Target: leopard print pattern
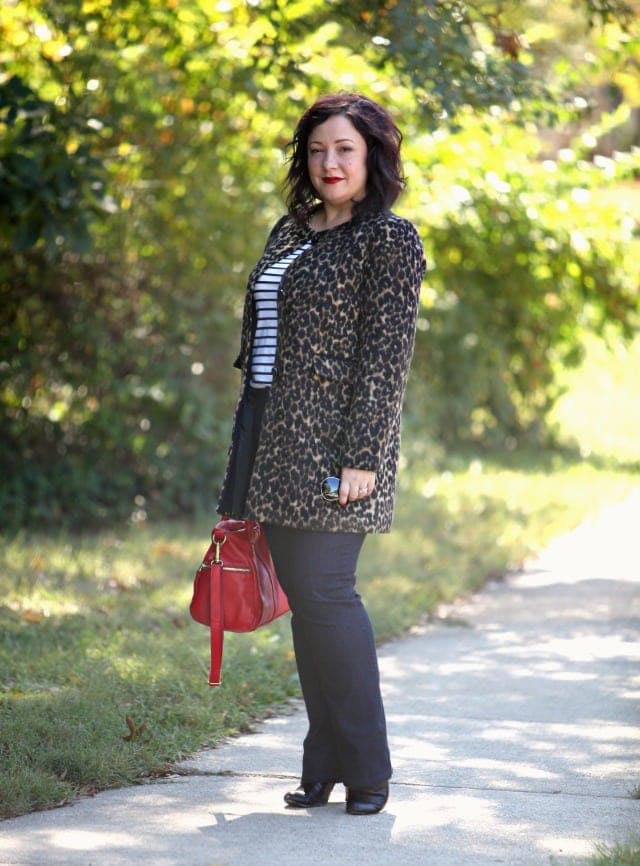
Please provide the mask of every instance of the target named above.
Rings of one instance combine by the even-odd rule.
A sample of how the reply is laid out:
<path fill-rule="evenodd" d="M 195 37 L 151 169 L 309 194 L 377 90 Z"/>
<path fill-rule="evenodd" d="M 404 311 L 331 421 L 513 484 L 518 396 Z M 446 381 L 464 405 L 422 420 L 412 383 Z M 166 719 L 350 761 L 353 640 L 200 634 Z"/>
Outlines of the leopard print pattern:
<path fill-rule="evenodd" d="M 254 317 L 251 289 L 259 275 L 271 264 L 311 239 L 312 245 L 293 262 L 282 279 L 279 301 L 279 337 L 273 383 L 264 413 L 259 444 L 247 498 L 247 517 L 276 525 L 314 530 L 353 532 L 386 532 L 391 528 L 400 442 L 401 406 L 413 348 L 420 287 L 425 267 L 422 245 L 413 224 L 390 213 L 382 213 L 316 233 L 284 216 L 271 231 L 263 256 L 250 276 L 243 317 L 241 352 L 235 364 L 243 370 L 243 384 L 247 382 Z M 342 466 L 376 471 L 376 486 L 371 496 L 343 507 L 321 498 L 321 483 L 329 475 L 339 475 Z M 228 469 L 220 501 L 224 501 Z"/>

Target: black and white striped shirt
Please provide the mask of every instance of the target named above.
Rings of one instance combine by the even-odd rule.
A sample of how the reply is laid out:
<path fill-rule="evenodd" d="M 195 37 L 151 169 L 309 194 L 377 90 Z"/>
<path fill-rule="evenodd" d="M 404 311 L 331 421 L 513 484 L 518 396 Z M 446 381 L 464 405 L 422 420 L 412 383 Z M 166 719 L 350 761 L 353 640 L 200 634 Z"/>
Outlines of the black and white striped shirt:
<path fill-rule="evenodd" d="M 256 313 L 256 327 L 252 346 L 250 384 L 254 388 L 268 388 L 272 383 L 278 336 L 278 295 L 282 278 L 286 270 L 299 255 L 311 246 L 311 242 L 307 242 L 296 250 L 269 266 L 256 282 L 253 291 Z"/>

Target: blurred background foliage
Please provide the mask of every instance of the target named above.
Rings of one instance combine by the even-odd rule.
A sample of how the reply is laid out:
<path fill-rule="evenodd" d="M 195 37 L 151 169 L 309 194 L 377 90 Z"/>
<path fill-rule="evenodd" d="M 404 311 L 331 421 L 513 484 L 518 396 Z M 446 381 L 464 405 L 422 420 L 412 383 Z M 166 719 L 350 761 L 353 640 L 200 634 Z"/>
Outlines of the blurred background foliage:
<path fill-rule="evenodd" d="M 1 508 L 5 529 L 52 523 L 92 524 L 213 509 L 239 380 L 233 369 L 246 275 L 262 249 L 268 227 L 282 211 L 283 150 L 302 108 L 324 91 L 359 90 L 387 104 L 405 133 L 405 163 L 410 186 L 397 211 L 416 221 L 429 259 L 406 417 L 408 436 L 448 447 L 464 442 L 509 448 L 550 437 L 548 419 L 561 391 L 562 372 L 582 360 L 585 332 L 626 340 L 638 329 L 640 82 L 640 3 L 593 0 L 556 4 L 546 0 L 370 0 L 0 0 L 0 292 Z"/>

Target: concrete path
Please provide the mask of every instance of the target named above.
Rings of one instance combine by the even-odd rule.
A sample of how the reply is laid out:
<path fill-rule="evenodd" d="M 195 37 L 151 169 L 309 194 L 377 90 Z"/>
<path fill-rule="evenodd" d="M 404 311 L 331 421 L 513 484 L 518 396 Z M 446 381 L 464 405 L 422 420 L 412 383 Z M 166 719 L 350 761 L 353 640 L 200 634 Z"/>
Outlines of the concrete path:
<path fill-rule="evenodd" d="M 376 817 L 355 818 L 344 814 L 343 787 L 336 788 L 328 807 L 301 811 L 283 809 L 282 794 L 297 784 L 300 743 L 306 729 L 300 706 L 259 726 L 257 731 L 184 763 L 176 778 L 98 795 L 73 806 L 0 823 L 0 865 L 5 866 L 300 866 L 488 866 L 545 866 L 582 862 L 597 844 L 640 838 L 640 800 L 630 796 L 640 785 L 640 491 L 626 503 L 611 508 L 554 544 L 522 573 L 442 612 L 441 619 L 382 649 L 381 665 L 395 771 L 388 808 Z"/>

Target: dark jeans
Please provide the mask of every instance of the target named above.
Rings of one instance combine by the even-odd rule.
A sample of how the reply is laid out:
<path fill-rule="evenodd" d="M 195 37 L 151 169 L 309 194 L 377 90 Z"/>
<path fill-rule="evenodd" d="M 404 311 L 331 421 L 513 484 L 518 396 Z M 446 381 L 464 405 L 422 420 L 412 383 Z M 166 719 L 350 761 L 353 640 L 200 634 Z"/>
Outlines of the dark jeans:
<path fill-rule="evenodd" d="M 355 588 L 357 561 L 365 536 L 359 533 L 318 532 L 267 525 L 265 529 L 280 582 L 288 597 L 292 613 L 292 632 L 298 670 L 309 721 L 309 729 L 305 739 L 301 778 L 303 782 L 322 781 L 343 782 L 347 787 L 362 788 L 381 785 L 390 778 L 392 772 L 387 741 L 385 717 L 380 691 L 377 657 L 373 633 L 369 617 Z"/>

